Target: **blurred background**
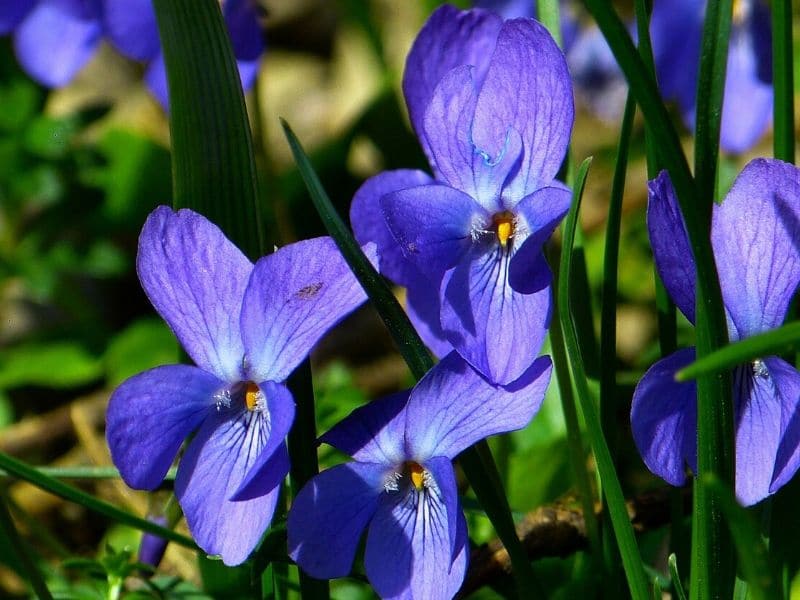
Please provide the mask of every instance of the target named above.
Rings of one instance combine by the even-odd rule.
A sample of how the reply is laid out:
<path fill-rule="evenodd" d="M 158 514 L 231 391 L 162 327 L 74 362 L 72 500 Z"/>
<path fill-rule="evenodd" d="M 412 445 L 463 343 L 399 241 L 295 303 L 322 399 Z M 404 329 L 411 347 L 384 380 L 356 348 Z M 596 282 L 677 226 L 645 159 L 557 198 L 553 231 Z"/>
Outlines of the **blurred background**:
<path fill-rule="evenodd" d="M 137 236 L 147 214 L 157 205 L 171 203 L 168 115 L 143 84 L 144 67 L 104 43 L 68 85 L 51 91 L 32 80 L 19 66 L 10 36 L 0 37 L 0 450 L 34 465 L 54 468 L 84 490 L 141 516 L 164 516 L 171 482 L 154 494 L 135 492 L 99 468 L 112 466 L 104 437 L 104 412 L 111 390 L 125 378 L 153 366 L 182 360 L 177 343 L 142 293 L 134 269 Z M 405 57 L 417 31 L 438 2 L 400 2 L 389 0 L 258 0 L 259 21 L 266 47 L 254 86 L 246 96 L 253 131 L 264 220 L 270 244 L 278 245 L 325 233 L 293 163 L 277 117 L 286 119 L 301 139 L 337 208 L 346 216 L 353 193 L 366 178 L 388 168 L 428 168 L 409 124 L 400 87 Z M 49 581 L 62 597 L 107 598 L 120 578 L 141 597 L 231 596 L 236 585 L 219 588 L 221 566 L 171 543 L 154 579 L 134 574 L 129 565 L 135 559 L 140 533 L 0 473 L 0 489 L 6 494 L 19 529 L 41 560 Z M 658 355 L 653 269 L 645 225 L 646 185 L 643 128 L 637 117 L 625 192 L 618 303 L 618 460 L 626 494 L 632 496 L 665 486 L 646 471 L 630 440 L 628 414 L 633 385 Z M 373 310 L 365 306 L 322 342 L 314 355 L 314 383 L 319 395 L 318 430 L 323 431 L 367 399 L 411 385 L 412 379 Z M 543 409 L 528 429 L 493 442 L 513 510 L 520 516 L 544 505 L 575 506 L 558 390 L 552 385 Z M 605 223 L 625 89 L 621 83 L 600 112 L 592 104 L 596 98 L 580 90 L 571 152 L 576 162 L 593 155 L 581 218 L 589 288 L 582 298 L 598 326 Z M 545 580 L 565 598 L 591 593 L 592 576 L 581 577 L 581 553 L 538 561 Z M 0 537 L 0 597 L 26 597 L 28 592 L 15 547 Z M 727 185 L 751 157 L 772 155 L 769 133 L 746 155 L 722 158 Z M 642 535 L 643 554 L 651 564 L 666 564 L 665 530 L 657 529 Z M 475 504 L 465 502 L 475 543 L 491 541 L 494 532 Z M 356 577 L 334 583 L 334 598 L 372 597 L 369 588 Z M 475 596 L 493 597 L 504 592 L 501 580 Z M 680 316 L 679 341 L 690 344 L 692 332 Z M 588 370 L 597 378 L 596 349 L 588 348 Z M 323 448 L 323 466 L 340 460 Z M 689 154 L 692 137 L 682 129 Z M 94 467 L 80 474 L 75 467 Z"/>

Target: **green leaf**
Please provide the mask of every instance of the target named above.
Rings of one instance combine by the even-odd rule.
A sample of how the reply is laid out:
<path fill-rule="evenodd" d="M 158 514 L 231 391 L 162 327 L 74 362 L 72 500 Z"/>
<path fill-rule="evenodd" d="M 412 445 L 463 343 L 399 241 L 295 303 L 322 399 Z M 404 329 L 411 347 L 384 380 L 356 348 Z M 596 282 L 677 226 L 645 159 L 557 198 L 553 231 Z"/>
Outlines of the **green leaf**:
<path fill-rule="evenodd" d="M 792 49 L 793 33 L 792 0 L 773 0 L 770 4 L 772 12 L 772 71 L 774 94 L 774 122 L 773 126 L 774 138 L 774 157 L 794 164 L 795 158 L 794 95 L 794 65 Z"/>
<path fill-rule="evenodd" d="M 0 353 L 0 388 L 10 388 L 25 385 L 35 385 L 53 388 L 70 388 L 86 384 L 99 378 L 102 374 L 102 365 L 100 360 L 87 352 L 80 344 L 72 342 L 56 342 L 48 344 L 29 344 L 6 350 Z"/>
<path fill-rule="evenodd" d="M 676 381 L 688 381 L 704 375 L 717 373 L 729 370 L 734 367 L 743 364 L 771 355 L 777 355 L 800 348 L 800 321 L 796 321 L 781 327 L 728 345 L 712 353 L 698 359 L 693 363 L 680 370 L 676 375 Z"/>
<path fill-rule="evenodd" d="M 587 159 L 581 164 L 573 193 L 573 201 L 565 224 L 561 263 L 558 280 L 558 296 L 557 300 L 561 327 L 564 335 L 564 342 L 573 374 L 573 378 L 590 443 L 594 454 L 600 479 L 631 594 L 634 600 L 645 600 L 650 598 L 651 594 L 626 506 L 624 497 L 604 435 L 598 412 L 590 393 L 573 320 L 569 308 L 572 260 L 572 249 L 585 179 L 591 160 Z"/>
<path fill-rule="evenodd" d="M 732 536 L 741 570 L 748 585 L 749 596 L 755 600 L 773 600 L 783 597 L 779 579 L 770 561 L 767 548 L 760 535 L 759 528 L 752 515 L 737 503 L 731 488 L 714 475 L 707 475 L 699 481 L 719 503 Z"/>
<path fill-rule="evenodd" d="M 176 532 L 134 515 L 116 507 L 74 487 L 64 483 L 39 471 L 35 468 L 4 453 L 0 453 L 0 468 L 12 475 L 61 498 L 81 505 L 86 508 L 134 528 L 157 535 L 193 550 L 197 550 L 196 544 L 188 538 Z"/>
<path fill-rule="evenodd" d="M 180 353 L 178 345 L 173 333 L 162 321 L 152 318 L 138 320 L 130 325 L 111 340 L 105 353 L 104 360 L 108 384 L 114 388 L 127 378 L 156 366 L 166 364 L 174 364 L 180 362 Z"/>
<path fill-rule="evenodd" d="M 255 261 L 264 251 L 261 237 L 256 174 L 251 135 L 236 63 L 217 0 L 154 0 L 170 95 L 170 128 L 172 147 L 174 208 L 188 207 L 204 215 L 219 226 L 232 241 L 248 256 Z"/>
<path fill-rule="evenodd" d="M 683 586 L 678 569 L 678 562 L 675 553 L 671 553 L 668 558 L 668 565 L 671 582 L 676 596 L 676 600 L 688 600 L 685 592 Z"/>

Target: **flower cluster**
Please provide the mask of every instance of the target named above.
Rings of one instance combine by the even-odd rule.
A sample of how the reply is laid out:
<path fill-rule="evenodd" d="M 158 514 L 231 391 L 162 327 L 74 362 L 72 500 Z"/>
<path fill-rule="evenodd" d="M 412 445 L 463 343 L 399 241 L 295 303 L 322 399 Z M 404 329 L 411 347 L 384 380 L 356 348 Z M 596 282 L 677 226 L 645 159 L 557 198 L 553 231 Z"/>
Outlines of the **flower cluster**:
<path fill-rule="evenodd" d="M 157 24 L 151 0 L 8 0 L 0 3 L 0 35 L 13 33 L 14 47 L 20 64 L 33 79 L 48 87 L 61 87 L 67 84 L 92 57 L 103 39 L 107 40 L 125 56 L 148 63 L 145 79 L 149 89 L 165 109 L 169 104 L 166 74 L 158 36 Z M 254 82 L 260 56 L 264 47 L 255 4 L 252 0 L 224 0 L 221 6 L 231 38 L 243 86 L 247 90 Z"/>
<path fill-rule="evenodd" d="M 572 86 L 565 56 L 539 22 L 529 18 L 507 19 L 483 9 L 460 11 L 446 5 L 434 12 L 415 40 L 402 83 L 411 121 L 433 173 L 395 169 L 370 178 L 355 194 L 350 214 L 355 235 L 383 274 L 407 289 L 409 317 L 441 361 L 413 388 L 361 406 L 318 439 L 354 458 L 312 477 L 294 499 L 287 520 L 289 556 L 310 576 L 327 579 L 349 574 L 365 530 L 364 565 L 368 580 L 383 598 L 450 598 L 459 590 L 466 572 L 470 547 L 452 462 L 462 451 L 486 437 L 526 427 L 541 406 L 552 370 L 549 357 L 539 357 L 551 314 L 551 276 L 542 248 L 568 209 L 571 193 L 556 177 L 570 140 L 574 117 Z M 187 439 L 174 488 L 191 531 L 201 548 L 232 566 L 246 560 L 270 524 L 290 462 L 284 440 L 294 421 L 295 405 L 285 380 L 326 332 L 366 298 L 330 238 L 317 238 L 286 246 L 252 264 L 215 226 L 195 212 L 158 207 L 147 219 L 138 244 L 137 271 L 145 292 L 196 365 L 163 365 L 127 379 L 112 395 L 107 415 L 107 438 L 114 462 L 129 486 L 149 490 L 159 485 Z M 712 241 L 732 341 L 780 326 L 800 280 L 800 170 L 778 160 L 751 161 L 713 214 Z M 800 467 L 800 372 L 772 355 L 735 369 L 736 493 L 742 504 L 754 504 L 784 485 Z M 673 380 L 677 370 L 694 359 L 694 350 L 683 349 L 653 365 L 634 392 L 631 416 L 634 439 L 648 467 L 674 486 L 686 481 L 686 467 L 696 471 L 696 387 Z M 677 306 L 694 323 L 696 273 L 686 231 L 668 175 L 664 173 L 650 183 L 648 225 L 657 268 Z M 115 41 L 127 52 L 143 60 L 158 53 L 144 38 Z M 152 15 L 141 13 L 143 31 Z"/>

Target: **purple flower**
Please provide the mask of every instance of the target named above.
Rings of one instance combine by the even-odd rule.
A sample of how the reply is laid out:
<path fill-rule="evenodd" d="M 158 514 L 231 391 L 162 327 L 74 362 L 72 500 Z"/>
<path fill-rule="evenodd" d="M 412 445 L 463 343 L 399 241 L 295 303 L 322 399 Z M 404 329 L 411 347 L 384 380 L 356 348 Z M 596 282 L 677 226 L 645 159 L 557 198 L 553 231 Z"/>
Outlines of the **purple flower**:
<path fill-rule="evenodd" d="M 169 100 L 165 67 L 161 51 L 156 20 L 151 0 L 102 0 L 104 7 L 104 23 L 107 35 L 112 43 L 121 53 L 130 58 L 149 63 L 144 79 L 152 93 L 166 109 L 169 105 Z M 222 9 L 237 62 L 242 85 L 245 90 L 251 88 L 257 75 L 259 60 L 264 48 L 262 33 L 258 21 L 258 10 L 255 0 L 222 0 Z"/>
<path fill-rule="evenodd" d="M 601 32 L 595 24 L 589 23 L 581 12 L 579 3 L 571 0 L 561 0 L 560 5 L 560 25 L 564 49 L 569 70 L 575 85 L 576 96 L 597 117 L 606 121 L 616 121 L 622 114 L 627 92 L 627 84 L 612 52 Z M 505 19 L 524 17 L 536 18 L 537 4 L 535 0 L 475 0 L 474 5 L 497 12 Z"/>
<path fill-rule="evenodd" d="M 6 0 L 0 3 L 0 36 L 13 32 L 14 49 L 20 64 L 33 79 L 48 87 L 59 87 L 67 84 L 88 61 L 94 53 L 102 37 L 102 9 L 100 0 Z"/>
<path fill-rule="evenodd" d="M 343 577 L 349 573 L 362 532 L 368 528 L 364 561 L 367 577 L 380 596 L 395 598 L 450 598 L 457 592 L 464 578 L 468 557 L 467 530 L 457 491 L 452 459 L 467 447 L 488 436 L 525 427 L 541 405 L 551 372 L 550 357 L 540 357 L 512 386 L 492 386 L 453 352 L 442 360 L 413 389 L 372 402 L 356 410 L 320 439 L 354 457 L 355 461 L 324 470 L 303 488 L 291 507 L 287 523 L 289 554 L 304 571 L 317 578 Z"/>
<path fill-rule="evenodd" d="M 721 205 L 714 205 L 711 236 L 731 341 L 735 341 L 781 326 L 800 279 L 800 170 L 778 160 L 758 159 L 747 164 Z M 800 467 L 800 372 L 774 355 L 735 368 L 733 375 L 734 384 L 736 497 L 745 505 L 752 505 L 781 488 Z M 631 417 L 634 440 L 648 468 L 674 486 L 685 482 L 685 465 L 696 473 L 696 384 L 675 382 L 674 373 L 694 360 L 695 350 L 688 347 L 661 360 L 648 370 L 634 392 Z M 684 225 L 668 175 L 664 171 L 649 186 L 648 226 L 657 268 L 674 302 L 692 323 L 695 317 L 695 267 Z"/>
<path fill-rule="evenodd" d="M 269 524 L 289 464 L 284 439 L 294 419 L 294 402 L 283 382 L 327 330 L 366 298 L 330 238 L 319 238 L 291 244 L 259 260 L 255 266 L 207 219 L 187 209 L 176 212 L 162 205 L 148 217 L 139 240 L 137 269 L 144 291 L 197 366 L 171 365 L 157 367 L 126 380 L 112 395 L 108 409 L 106 434 L 113 461 L 130 487 L 151 490 L 160 484 L 187 436 L 196 431 L 181 460 L 174 488 L 194 538 L 208 554 L 219 554 L 227 565 L 244 562 Z"/>
<path fill-rule="evenodd" d="M 756 143 L 768 127 L 772 117 L 773 89 L 772 84 L 771 29 L 769 9 L 762 0 L 738 0 L 735 5 L 729 46 L 721 128 L 721 147 L 728 152 L 739 153 L 746 151 Z M 651 33 L 657 73 L 662 93 L 665 98 L 677 101 L 684 121 L 690 129 L 694 129 L 695 119 L 697 84 L 703 21 L 706 3 L 698 0 L 660 0 L 654 4 L 651 22 Z"/>
<path fill-rule="evenodd" d="M 435 176 L 420 171 L 400 170 L 386 172 L 369 179 L 355 194 L 350 217 L 360 243 L 377 242 L 381 272 L 408 289 L 409 314 L 434 352 L 443 357 L 453 348 L 493 382 L 508 383 L 523 375 L 540 349 L 551 312 L 550 275 L 541 247 L 568 209 L 571 193 L 555 179 L 569 141 L 574 115 L 570 81 L 563 55 L 543 26 L 531 19 L 502 20 L 498 15 L 478 9 L 462 12 L 445 5 L 432 15 L 416 39 L 408 58 L 403 85 L 410 117 Z"/>
<path fill-rule="evenodd" d="M 138 553 L 138 562 L 153 567 L 154 569 L 158 567 L 162 560 L 167 548 L 168 540 L 158 535 L 145 532 L 142 536 Z M 151 521 L 166 528 L 168 524 L 166 518 L 162 516 L 156 516 L 147 518 Z"/>

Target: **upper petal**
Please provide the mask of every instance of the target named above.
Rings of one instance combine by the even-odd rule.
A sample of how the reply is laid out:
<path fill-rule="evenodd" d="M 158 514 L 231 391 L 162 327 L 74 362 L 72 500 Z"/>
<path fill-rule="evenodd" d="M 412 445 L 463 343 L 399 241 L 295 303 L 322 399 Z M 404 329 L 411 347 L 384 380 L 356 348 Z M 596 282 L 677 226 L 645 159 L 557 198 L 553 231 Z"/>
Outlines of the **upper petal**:
<path fill-rule="evenodd" d="M 662 171 L 655 180 L 651 180 L 648 184 L 649 195 L 647 211 L 647 224 L 656 267 L 661 278 L 670 296 L 675 304 L 693 324 L 695 319 L 695 296 L 696 270 L 693 256 L 688 240 L 688 236 L 676 195 L 667 171 Z"/>
<path fill-rule="evenodd" d="M 232 498 L 259 456 L 269 437 L 269 424 L 258 413 L 232 407 L 212 412 L 188 448 L 180 463 L 175 484 L 175 492 L 182 508 L 192 535 L 202 549 L 209 554 L 220 555 L 225 565 L 235 565 L 244 562 L 259 542 L 272 519 L 282 482 L 289 470 L 288 456 L 284 445 L 272 454 L 270 468 L 259 481 L 261 487 L 257 496 L 254 492 L 249 499 L 237 501 Z"/>
<path fill-rule="evenodd" d="M 404 460 L 405 407 L 409 395 L 409 391 L 402 391 L 380 399 L 374 400 L 363 406 L 357 408 L 320 438 L 320 442 L 329 444 L 360 461 L 386 465 L 396 465 Z"/>
<path fill-rule="evenodd" d="M 539 261 L 535 270 L 538 274 L 535 289 L 524 289 L 520 292 L 514 290 L 509 281 L 509 253 L 498 246 L 488 250 L 477 249 L 461 261 L 457 266 L 446 273 L 442 283 L 441 323 L 449 342 L 471 364 L 493 382 L 507 384 L 517 379 L 528 369 L 540 352 L 549 322 L 552 302 L 549 282 L 550 274 L 543 261 Z"/>
<path fill-rule="evenodd" d="M 483 82 L 502 21 L 498 16 L 490 12 L 478 9 L 460 11 L 446 4 L 435 11 L 417 36 L 407 58 L 403 81 L 403 89 L 412 125 L 417 133 L 427 155 L 431 156 L 424 133 L 423 122 L 425 112 L 436 87 L 447 72 L 461 65 L 471 65 L 475 67 L 474 77 L 477 87 Z"/>
<path fill-rule="evenodd" d="M 646 466 L 654 473 L 672 485 L 681 486 L 686 479 L 685 468 L 687 464 L 696 473 L 697 448 L 696 401 L 696 386 L 695 382 L 681 383 L 675 382 L 675 375 L 678 370 L 694 361 L 695 348 L 686 348 L 678 351 L 654 364 L 645 374 L 637 385 L 633 395 L 631 411 L 631 423 L 633 438 Z"/>
<path fill-rule="evenodd" d="M 114 46 L 124 55 L 137 60 L 145 61 L 154 58 L 160 51 L 159 33 L 155 14 L 151 0 L 128 0 L 124 2 L 117 0 L 103 0 L 103 17 L 105 32 Z"/>
<path fill-rule="evenodd" d="M 748 164 L 737 178 L 723 203 L 714 210 L 711 237 L 725 305 L 740 336 L 745 337 L 782 325 L 789 304 L 800 282 L 800 181 L 800 171 L 792 165 L 774 159 L 756 159 Z"/>
<path fill-rule="evenodd" d="M 161 483 L 185 439 L 214 409 L 214 395 L 225 385 L 218 378 L 194 366 L 182 365 L 168 365 L 145 371 L 126 380 L 111 395 L 106 415 L 106 437 L 113 461 L 126 483 L 135 489 L 154 489 Z"/>
<path fill-rule="evenodd" d="M 533 19 L 514 19 L 504 23 L 499 35 L 486 78 L 480 91 L 473 124 L 473 140 L 476 146 L 491 156 L 499 156 L 511 130 L 520 134 L 524 151 L 519 167 L 504 188 L 504 198 L 518 199 L 547 184 L 554 178 L 563 160 L 570 138 L 574 117 L 572 86 L 564 55 L 545 28 Z"/>
<path fill-rule="evenodd" d="M 287 520 L 288 548 L 289 556 L 306 572 L 316 578 L 325 579 L 345 576 L 349 573 L 361 534 L 376 511 L 380 496 L 384 491 L 383 482 L 387 469 L 386 465 L 360 462 L 353 462 L 333 467 L 322 472 L 307 483 L 293 501 Z"/>
<path fill-rule="evenodd" d="M 140 235 L 137 259 L 137 271 L 142 285 L 153 306 L 170 326 L 188 354 L 197 365 L 229 383 L 242 380 L 242 362 L 244 351 L 239 321 L 246 284 L 253 268 L 249 261 L 233 243 L 229 241 L 218 227 L 199 214 L 187 209 L 175 212 L 164 205 L 154 210 L 147 219 Z"/>
<path fill-rule="evenodd" d="M 383 172 L 368 179 L 355 193 L 350 210 L 350 218 L 354 234 L 359 243 L 376 242 L 379 260 L 379 272 L 399 285 L 406 285 L 414 278 L 419 276 L 419 272 L 412 262 L 405 257 L 399 245 L 387 227 L 380 203 L 381 198 L 387 194 L 404 189 L 426 185 L 434 182 L 424 171 L 403 169 Z"/>
<path fill-rule="evenodd" d="M 100 8 L 93 2 L 78 3 L 68 0 L 40 0 L 17 27 L 15 31 L 14 42 L 15 50 L 20 64 L 30 76 L 44 85 L 51 87 L 59 87 L 67 84 L 92 56 L 100 40 L 101 35 Z"/>
<path fill-rule="evenodd" d="M 735 441 L 736 455 L 735 474 L 737 499 L 745 506 L 755 504 L 769 495 L 778 448 L 782 437 L 782 414 L 785 410 L 784 403 L 790 404 L 792 409 L 796 408 L 798 397 L 782 399 L 768 368 L 758 371 L 751 365 L 745 365 L 734 369 L 734 396 L 737 408 Z M 795 380 L 790 382 L 791 388 L 784 387 L 783 391 L 800 391 L 796 386 L 798 377 L 795 370 Z"/>
<path fill-rule="evenodd" d="M 262 258 L 257 262 L 246 290 L 241 319 L 241 327 L 246 353 L 246 368 L 250 379 L 257 381 L 271 380 L 278 382 L 284 381 L 325 333 L 366 299 L 366 295 L 331 238 L 321 237 L 290 244 Z"/>
<path fill-rule="evenodd" d="M 795 474 L 800 464 L 800 411 L 797 406 L 800 401 L 800 373 L 791 365 L 776 357 L 769 357 L 763 361 L 766 368 L 766 373 L 771 381 L 774 391 L 773 402 L 779 405 L 781 410 L 781 419 L 780 424 L 781 436 L 774 462 L 774 468 L 769 492 L 773 493 L 789 481 Z"/>
<path fill-rule="evenodd" d="M 385 493 L 369 527 L 365 555 L 365 568 L 369 581 L 382 598 L 424 598 L 433 600 L 453 598 L 462 583 L 466 567 L 462 548 L 453 550 L 453 538 L 460 542 L 463 538 L 457 535 L 451 536 L 447 507 L 452 501 L 444 496 L 446 488 L 441 488 L 435 483 L 419 492 L 413 489 L 403 489 Z M 459 509 L 456 523 L 465 519 Z"/>
<path fill-rule="evenodd" d="M 510 172 L 518 166 L 522 150 L 522 141 L 516 130 L 509 130 L 503 143 L 495 153 L 488 153 L 474 143 L 473 136 L 473 120 L 478 95 L 473 80 L 474 67 L 465 65 L 448 72 L 436 88 L 425 112 L 423 125 L 425 138 L 438 179 L 443 179 L 453 187 L 462 191 L 474 198 L 488 211 L 501 210 L 500 191 Z"/>
<path fill-rule="evenodd" d="M 406 257 L 423 273 L 434 279 L 447 269 L 457 263 L 467 252 L 472 244 L 472 233 L 480 224 L 491 220 L 489 215 L 467 194 L 446 185 L 424 185 L 390 193 L 382 197 L 381 205 L 387 226 Z"/>
<path fill-rule="evenodd" d="M 550 358 L 546 356 L 538 358 L 517 381 L 505 386 L 492 385 L 462 359 L 457 353 L 453 352 L 436 365 L 413 389 L 406 410 L 406 454 L 422 462 L 433 456 L 444 456 L 452 459 L 459 453 L 476 442 L 491 435 L 519 429 L 528 424 L 541 405 L 549 382 L 552 368 Z"/>
<path fill-rule="evenodd" d="M 166 74 L 166 68 L 163 55 L 161 52 L 151 61 L 146 70 L 144 77 L 145 83 L 152 94 L 165 110 L 169 110 L 169 92 Z"/>

